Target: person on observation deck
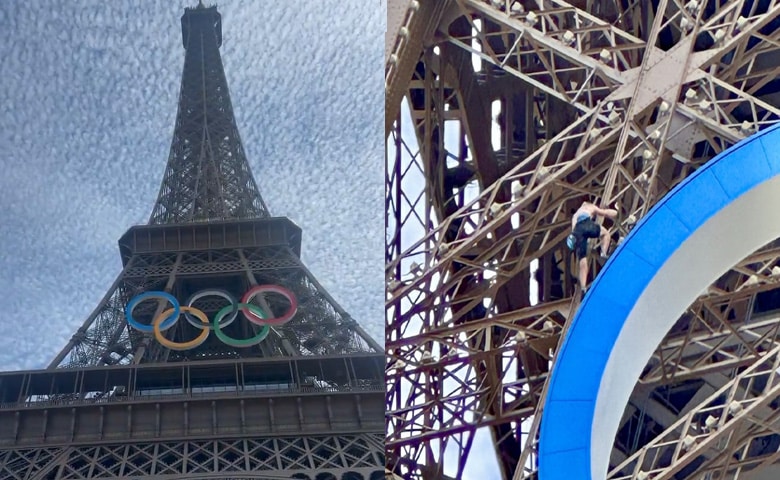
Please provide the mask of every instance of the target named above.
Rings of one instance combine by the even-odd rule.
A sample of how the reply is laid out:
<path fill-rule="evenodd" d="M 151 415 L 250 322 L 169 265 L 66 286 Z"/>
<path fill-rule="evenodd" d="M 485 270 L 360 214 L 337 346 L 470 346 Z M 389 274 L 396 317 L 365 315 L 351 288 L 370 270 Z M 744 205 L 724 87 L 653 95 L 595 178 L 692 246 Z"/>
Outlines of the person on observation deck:
<path fill-rule="evenodd" d="M 618 211 L 614 209 L 603 209 L 588 201 L 584 200 L 580 207 L 574 213 L 571 220 L 572 232 L 567 239 L 567 244 L 569 248 L 576 251 L 579 269 L 578 277 L 583 297 L 587 289 L 587 280 L 589 268 L 587 259 L 588 239 L 595 238 L 600 238 L 600 254 L 603 259 L 607 257 L 611 239 L 609 231 L 598 222 L 598 217 L 616 219 Z"/>

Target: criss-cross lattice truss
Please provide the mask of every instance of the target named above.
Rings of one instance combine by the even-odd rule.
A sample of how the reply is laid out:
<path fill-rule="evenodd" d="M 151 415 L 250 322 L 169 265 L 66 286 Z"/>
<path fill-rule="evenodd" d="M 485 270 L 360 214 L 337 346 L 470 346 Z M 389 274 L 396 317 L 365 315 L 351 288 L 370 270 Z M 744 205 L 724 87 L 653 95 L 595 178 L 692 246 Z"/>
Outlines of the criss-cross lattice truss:
<path fill-rule="evenodd" d="M 462 477 L 466 469 L 485 465 L 484 446 L 474 455 L 476 432 L 488 432 L 503 478 L 532 478 L 536 473 L 536 449 L 546 381 L 562 333 L 576 308 L 576 266 L 565 244 L 573 211 L 587 195 L 620 213 L 612 228 L 616 242 L 668 191 L 716 154 L 780 119 L 777 73 L 780 68 L 780 2 L 687 0 L 638 1 L 584 0 L 570 3 L 559 0 L 390 0 L 386 50 L 387 238 L 387 468 L 403 478 Z M 673 455 L 654 447 L 685 430 L 675 421 L 725 401 L 707 398 L 767 357 L 778 337 L 780 249 L 775 241 L 734 266 L 691 304 L 650 360 L 627 407 L 612 451 L 613 478 L 700 478 L 706 472 L 732 473 L 775 462 L 780 438 L 770 421 L 775 408 L 768 389 L 750 390 L 763 410 L 759 416 L 746 406 L 731 415 L 733 436 L 706 441 L 696 436 L 695 454 Z M 652 450 L 657 463 L 639 469 Z M 591 276 L 598 274 L 600 263 L 592 259 Z"/>
<path fill-rule="evenodd" d="M 371 435 L 355 435 L 265 438 L 261 439 L 185 441 L 177 442 L 156 442 L 140 444 L 110 444 L 32 449 L 16 449 L 0 451 L 0 480 L 28 478 L 47 480 L 72 480 L 106 478 L 151 478 L 168 480 L 187 479 L 272 479 L 293 478 L 307 480 L 379 480 L 384 478 L 384 473 L 378 466 L 382 455 L 381 434 Z"/>
<path fill-rule="evenodd" d="M 154 224 L 265 217 L 269 215 L 250 170 L 239 135 L 234 116 L 227 83 L 219 51 L 222 41 L 221 18 L 215 7 L 202 7 L 187 9 L 182 19 L 183 45 L 186 51 L 180 91 L 177 118 L 169 158 L 158 197 L 149 222 Z"/>

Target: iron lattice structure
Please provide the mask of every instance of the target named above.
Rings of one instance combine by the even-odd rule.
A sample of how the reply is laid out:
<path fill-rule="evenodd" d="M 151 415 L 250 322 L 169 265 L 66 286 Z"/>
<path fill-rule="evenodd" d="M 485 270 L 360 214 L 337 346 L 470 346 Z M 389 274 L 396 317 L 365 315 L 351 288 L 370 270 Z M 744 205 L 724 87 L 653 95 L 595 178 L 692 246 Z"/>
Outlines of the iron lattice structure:
<path fill-rule="evenodd" d="M 149 478 L 160 479 L 211 478 L 352 480 L 381 478 L 384 461 L 382 442 L 384 402 L 383 355 L 380 347 L 327 293 L 301 261 L 301 229 L 284 217 L 271 217 L 251 173 L 237 130 L 219 51 L 222 37 L 221 17 L 216 8 L 200 5 L 185 9 L 181 22 L 185 61 L 172 147 L 160 192 L 148 225 L 131 227 L 118 242 L 124 268 L 104 298 L 46 370 L 0 373 L 0 479 L 34 479 Z M 211 320 L 226 304 L 212 293 L 193 298 L 198 292 L 217 290 L 234 299 L 256 286 L 273 285 L 292 291 L 292 297 L 266 292 L 251 300 L 271 319 L 295 311 L 289 322 L 274 325 L 265 339 L 250 346 L 230 346 L 212 330 L 197 347 L 169 349 L 149 334 L 132 327 L 124 314 L 134 296 L 151 291 L 167 291 L 184 306 L 187 298 Z M 225 321 L 221 332 L 236 340 L 256 336 L 263 327 L 247 322 L 234 308 L 236 322 Z M 167 308 L 167 300 L 141 302 L 132 312 L 136 321 L 147 326 Z M 205 331 L 181 320 L 164 333 L 169 342 L 188 342 Z"/>
<path fill-rule="evenodd" d="M 79 447 L 28 449 L 0 452 L 0 464 L 7 470 L 19 472 L 22 478 L 50 478 L 73 479 L 98 478 L 140 478 L 221 480 L 227 478 L 239 480 L 276 479 L 288 479 L 290 471 L 296 471 L 300 476 L 294 478 L 336 478 L 382 480 L 385 472 L 376 469 L 374 455 L 381 451 L 382 436 L 378 434 L 373 436 L 343 437 L 316 437 L 243 440 L 225 440 L 182 442 L 157 442 L 144 444 L 106 445 Z M 338 476 L 346 464 L 352 467 L 348 476 Z M 217 458 L 217 467 L 213 465 Z"/>
<path fill-rule="evenodd" d="M 261 197 L 245 156 L 233 113 L 228 87 L 219 51 L 221 44 L 221 19 L 203 8 L 200 15 L 182 16 L 182 39 L 186 53 L 181 85 L 176 123 L 168 163 L 157 200 L 150 218 L 149 224 L 184 223 L 202 221 L 268 217 L 269 212 Z"/>
<path fill-rule="evenodd" d="M 560 338 L 578 305 L 574 261 L 564 242 L 572 213 L 586 193 L 620 212 L 613 228 L 617 242 L 668 191 L 716 154 L 780 119 L 779 51 L 780 1 L 712 1 L 514 0 L 389 1 L 386 44 L 387 244 L 387 467 L 401 478 L 461 478 L 467 464 L 483 465 L 472 451 L 477 430 L 489 431 L 503 479 L 535 478 L 538 430 L 544 407 L 546 383 Z M 741 261 L 694 300 L 649 361 L 626 408 L 612 452 L 609 478 L 771 478 L 775 478 L 771 465 L 779 460 L 777 358 L 780 244 L 773 242 Z M 690 434 L 692 424 L 711 416 L 721 422 Z M 725 413 L 726 406 L 736 400 L 746 407 Z M 601 267 L 592 259 L 591 276 Z"/>

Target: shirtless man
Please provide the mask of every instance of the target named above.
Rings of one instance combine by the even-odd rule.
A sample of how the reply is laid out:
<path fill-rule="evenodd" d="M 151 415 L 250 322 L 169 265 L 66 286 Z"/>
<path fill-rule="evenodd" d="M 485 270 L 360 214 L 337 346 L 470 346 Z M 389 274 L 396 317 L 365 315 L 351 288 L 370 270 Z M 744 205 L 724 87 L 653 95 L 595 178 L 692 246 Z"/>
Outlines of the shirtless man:
<path fill-rule="evenodd" d="M 617 217 L 617 211 L 613 209 L 602 209 L 587 201 L 583 201 L 582 205 L 579 208 L 572 216 L 572 233 L 567 241 L 576 252 L 579 264 L 579 281 L 583 296 L 585 292 L 589 268 L 587 259 L 588 239 L 593 238 L 600 238 L 601 248 L 600 253 L 602 257 L 606 258 L 611 239 L 608 230 L 596 222 L 597 216 L 601 216 L 613 219 Z"/>

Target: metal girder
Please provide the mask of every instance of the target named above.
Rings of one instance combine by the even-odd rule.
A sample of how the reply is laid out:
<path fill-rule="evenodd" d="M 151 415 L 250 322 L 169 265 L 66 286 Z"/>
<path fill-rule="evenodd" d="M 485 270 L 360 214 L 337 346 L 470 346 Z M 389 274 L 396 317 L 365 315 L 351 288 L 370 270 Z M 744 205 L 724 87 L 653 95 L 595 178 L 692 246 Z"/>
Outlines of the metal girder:
<path fill-rule="evenodd" d="M 458 452 L 461 461 L 451 471 L 461 476 L 477 428 L 490 425 L 504 477 L 526 478 L 536 473 L 533 464 L 524 472 L 516 460 L 533 458 L 536 443 L 526 421 L 543 408 L 542 386 L 573 295 L 570 255 L 562 246 L 573 205 L 587 193 L 620 210 L 615 230 L 623 237 L 662 196 L 702 164 L 734 143 L 780 119 L 779 102 L 765 93 L 777 67 L 771 59 L 778 54 L 780 2 L 687 2 L 633 3 L 494 0 L 458 0 L 446 11 L 427 22 L 438 30 L 423 40 L 424 49 L 404 54 L 417 65 L 406 84 L 410 118 L 395 114 L 389 119 L 387 170 L 388 242 L 387 246 L 388 468 L 409 477 L 444 473 L 440 464 L 448 444 Z M 756 295 L 776 289 L 778 257 L 771 246 L 729 270 L 689 308 L 658 349 L 640 381 L 650 387 L 742 367 L 758 359 L 777 338 L 777 322 L 750 317 Z M 486 106 L 495 101 L 511 115 L 510 99 L 528 94 L 524 146 L 511 143 L 513 119 L 487 123 Z M 533 263 L 545 274 L 538 305 L 528 306 L 528 284 Z M 454 165 L 468 165 L 477 175 L 452 190 L 443 188 Z M 551 297 L 549 265 L 562 269 L 562 291 Z M 505 390 L 524 391 L 533 408 L 517 408 L 517 396 L 504 402 Z M 506 436 L 514 436 L 523 449 L 503 452 Z M 490 127 L 500 129 L 501 147 L 490 144 Z M 482 66 L 472 68 L 463 52 Z"/>
<path fill-rule="evenodd" d="M 670 478 L 693 461 L 703 456 L 706 460 L 700 465 L 706 469 L 727 469 L 732 460 L 744 460 L 744 458 L 732 458 L 733 454 L 745 448 L 754 438 L 780 432 L 780 411 L 774 408 L 765 408 L 780 396 L 780 387 L 777 371 L 780 367 L 780 346 L 766 353 L 757 361 L 741 372 L 696 407 L 681 417 L 661 434 L 644 446 L 636 453 L 610 471 L 607 478 L 616 480 L 636 477 L 641 471 L 658 480 Z"/>
<path fill-rule="evenodd" d="M 399 112 L 399 106 L 406 93 L 407 81 L 411 76 L 423 45 L 424 39 L 429 38 L 438 23 L 438 19 L 448 7 L 452 0 L 423 1 L 415 0 L 399 0 L 388 3 L 388 11 L 391 21 L 389 27 L 393 25 L 397 27 L 396 31 L 389 30 L 386 34 L 386 47 L 385 90 L 386 94 L 385 113 L 385 136 L 389 134 L 392 124 Z"/>

